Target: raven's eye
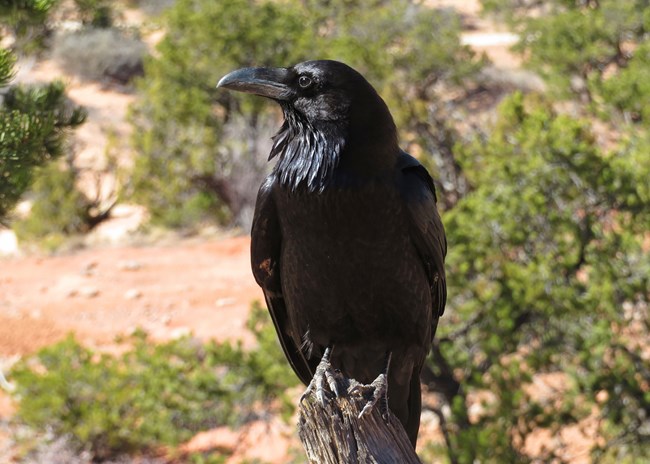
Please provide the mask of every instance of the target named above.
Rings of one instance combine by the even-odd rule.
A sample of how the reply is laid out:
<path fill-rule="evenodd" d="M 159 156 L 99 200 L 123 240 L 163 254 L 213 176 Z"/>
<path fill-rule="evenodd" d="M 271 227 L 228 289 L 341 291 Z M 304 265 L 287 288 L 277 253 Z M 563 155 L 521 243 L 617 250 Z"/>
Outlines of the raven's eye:
<path fill-rule="evenodd" d="M 300 76 L 298 80 L 298 83 L 301 88 L 307 88 L 311 86 L 313 82 L 312 79 L 306 76 Z"/>

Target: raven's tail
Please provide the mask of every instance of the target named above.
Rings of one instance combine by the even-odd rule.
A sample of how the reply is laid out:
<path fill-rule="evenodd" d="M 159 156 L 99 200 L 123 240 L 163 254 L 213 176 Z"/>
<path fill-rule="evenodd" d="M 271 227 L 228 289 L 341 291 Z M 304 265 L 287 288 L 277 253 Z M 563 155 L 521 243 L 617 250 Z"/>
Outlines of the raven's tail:
<path fill-rule="evenodd" d="M 421 385 L 420 381 L 419 370 L 415 369 L 411 377 L 410 388 L 408 402 L 408 418 L 405 424 L 403 424 L 406 432 L 414 448 L 415 448 L 417 440 L 420 425 L 421 407 L 422 404 L 421 399 Z"/>

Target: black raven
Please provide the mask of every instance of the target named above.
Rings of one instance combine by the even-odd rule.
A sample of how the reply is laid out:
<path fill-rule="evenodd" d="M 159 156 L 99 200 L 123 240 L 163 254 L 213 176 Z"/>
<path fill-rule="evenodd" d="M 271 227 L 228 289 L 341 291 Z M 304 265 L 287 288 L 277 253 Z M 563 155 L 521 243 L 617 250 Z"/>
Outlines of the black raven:
<path fill-rule="evenodd" d="M 300 381 L 322 392 L 326 382 L 337 394 L 332 372 L 314 377 L 319 364 L 338 370 L 346 376 L 372 386 L 371 407 L 378 402 L 397 416 L 415 447 L 421 414 L 420 373 L 446 302 L 445 270 L 446 238 L 438 212 L 433 182 L 425 168 L 414 158 L 399 148 L 395 123 L 384 101 L 361 74 L 341 62 L 322 60 L 304 62 L 288 68 L 244 68 L 223 76 L 217 86 L 267 97 L 281 104 L 285 121 L 274 139 L 269 159 L 277 157 L 278 162 L 259 190 L 252 228 L 252 266 L 255 279 L 262 288 L 284 352 Z"/>

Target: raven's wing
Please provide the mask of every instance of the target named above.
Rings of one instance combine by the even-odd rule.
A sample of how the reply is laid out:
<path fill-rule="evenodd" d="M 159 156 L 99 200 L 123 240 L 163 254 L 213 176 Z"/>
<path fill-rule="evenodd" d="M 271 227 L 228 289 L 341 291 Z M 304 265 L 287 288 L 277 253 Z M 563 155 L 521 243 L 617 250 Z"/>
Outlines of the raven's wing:
<path fill-rule="evenodd" d="M 252 227 L 251 236 L 251 261 L 253 273 L 256 281 L 262 287 L 269 312 L 271 316 L 281 345 L 285 355 L 294 371 L 299 378 L 305 385 L 309 384 L 315 371 L 316 366 L 309 363 L 290 332 L 290 326 L 284 299 L 282 293 L 280 270 L 280 258 L 282 242 L 282 237 L 280 224 L 272 194 L 272 190 L 275 183 L 275 176 L 270 175 L 262 185 L 258 193 Z"/>
<path fill-rule="evenodd" d="M 443 314 L 446 302 L 446 282 L 444 264 L 447 248 L 446 238 L 442 222 L 436 207 L 436 196 L 433 181 L 426 169 L 414 158 L 405 152 L 401 152 L 398 162 L 397 167 L 402 173 L 400 187 L 401 193 L 407 207 L 410 233 L 413 241 L 424 264 L 431 287 L 433 325 L 437 324 L 437 318 Z"/>

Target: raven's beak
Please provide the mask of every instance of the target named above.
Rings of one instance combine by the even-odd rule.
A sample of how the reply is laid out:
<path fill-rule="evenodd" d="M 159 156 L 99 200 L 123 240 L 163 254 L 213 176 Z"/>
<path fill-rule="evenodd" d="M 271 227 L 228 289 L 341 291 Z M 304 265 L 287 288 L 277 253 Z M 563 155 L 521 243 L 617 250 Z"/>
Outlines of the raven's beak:
<path fill-rule="evenodd" d="M 266 97 L 277 100 L 287 100 L 293 93 L 289 86 L 290 76 L 290 71 L 285 68 L 244 68 L 232 72 L 223 77 L 218 83 L 217 87 L 253 94 Z"/>

